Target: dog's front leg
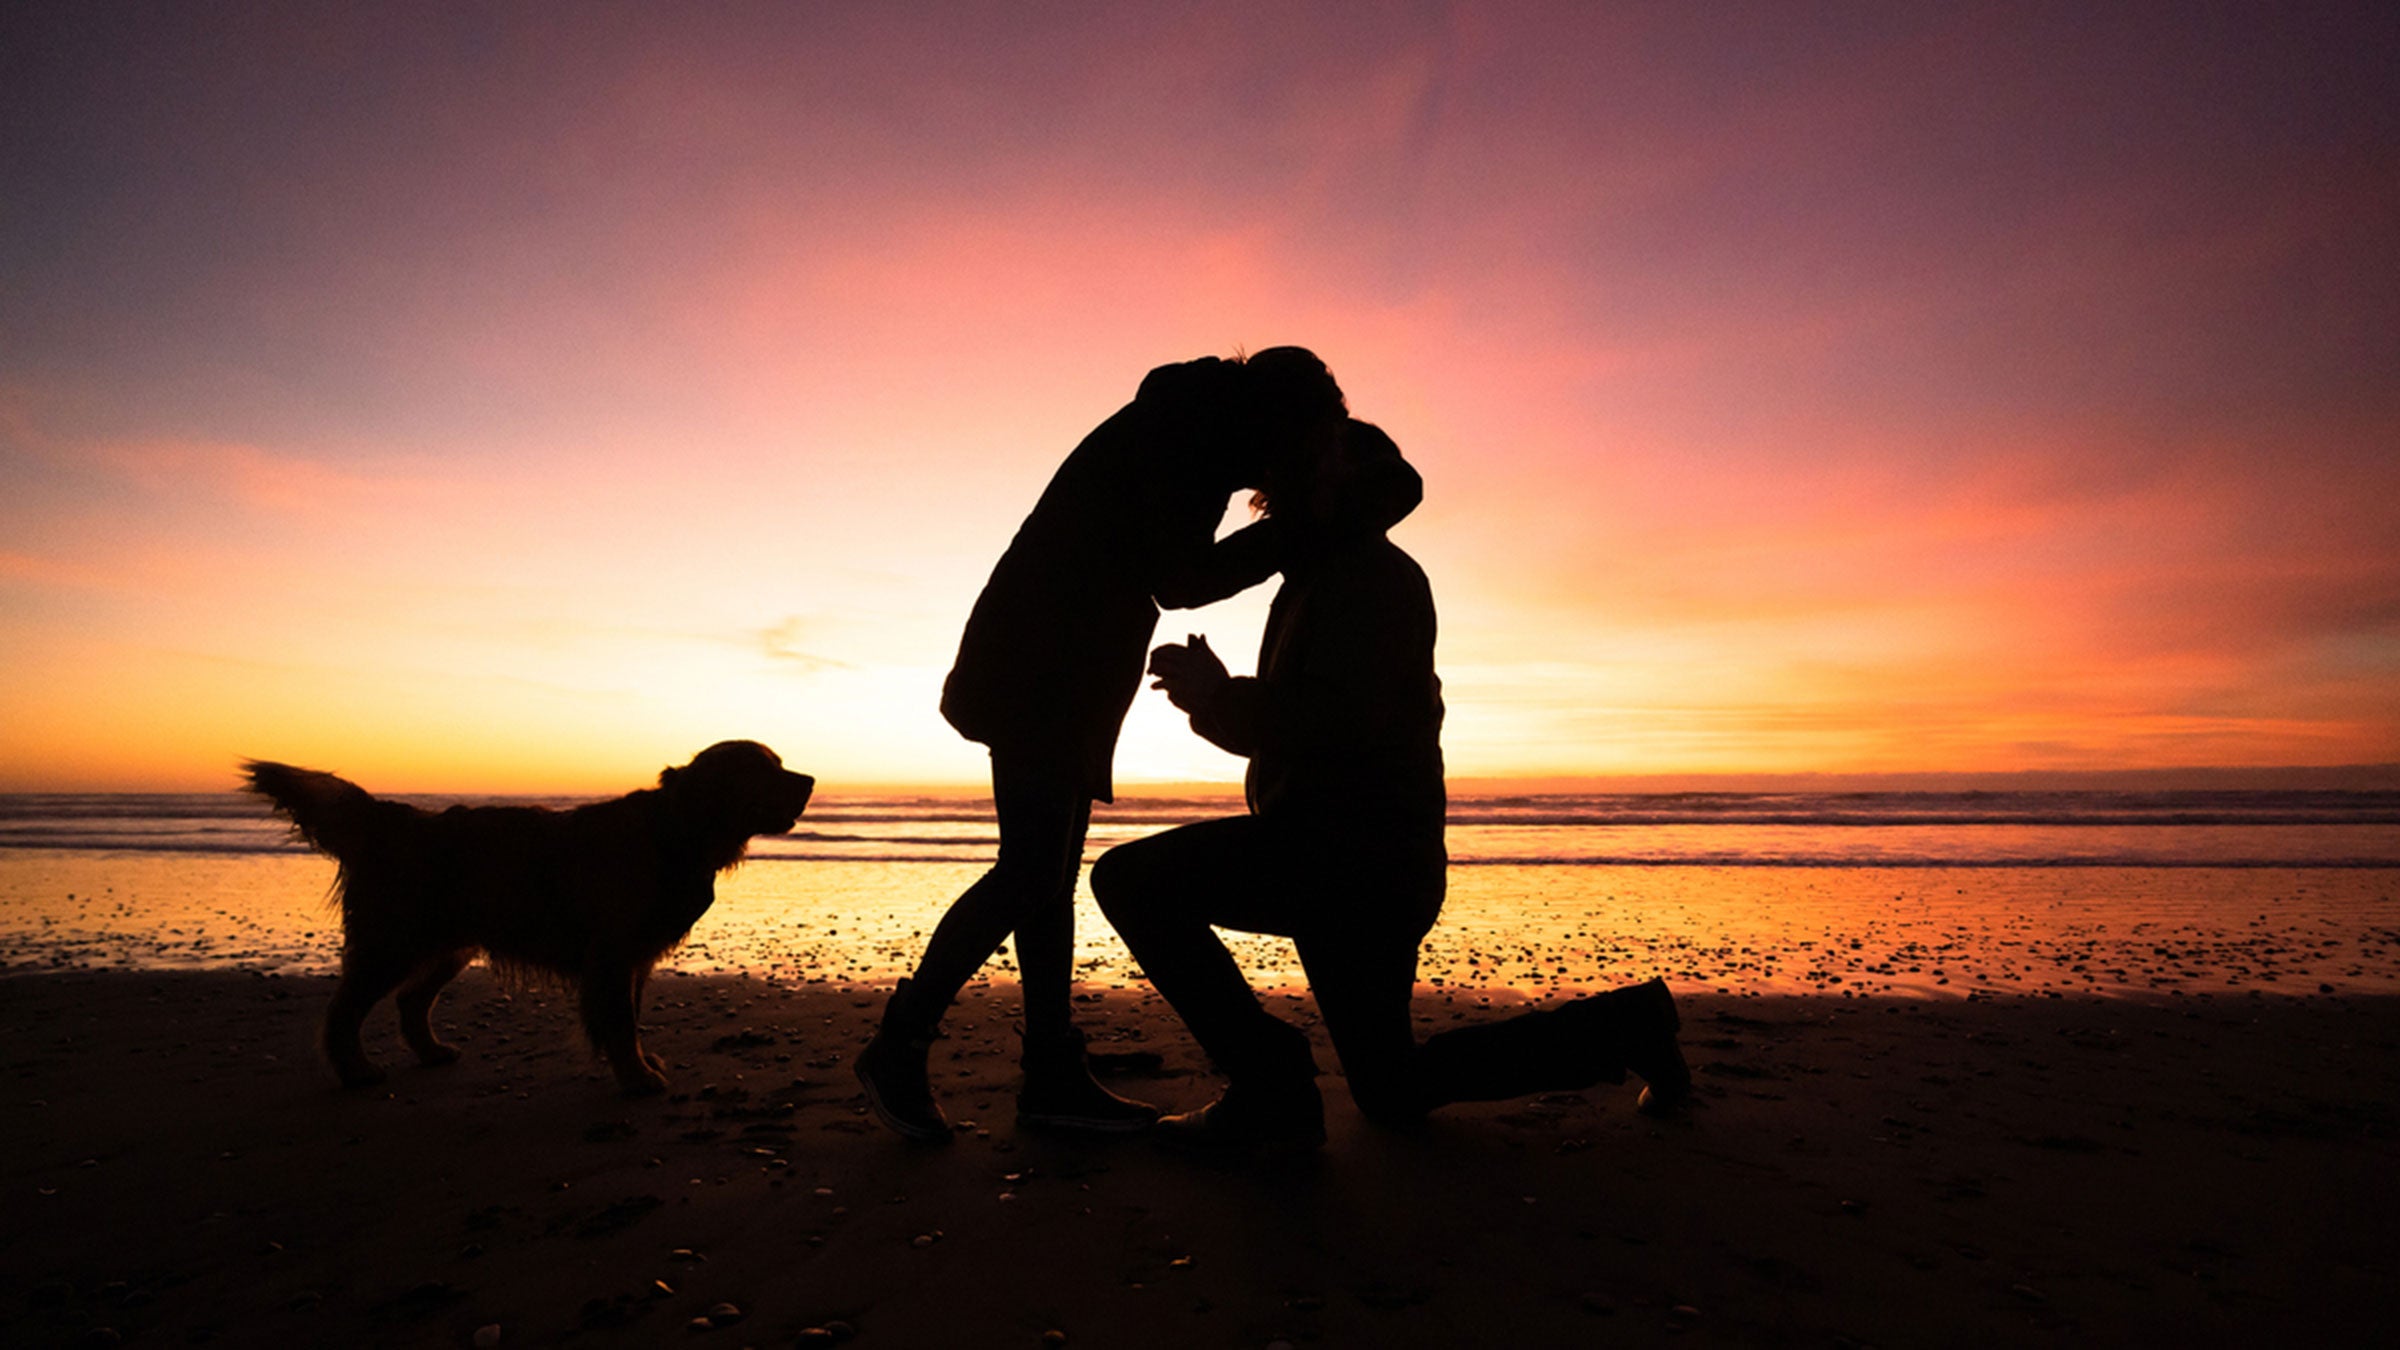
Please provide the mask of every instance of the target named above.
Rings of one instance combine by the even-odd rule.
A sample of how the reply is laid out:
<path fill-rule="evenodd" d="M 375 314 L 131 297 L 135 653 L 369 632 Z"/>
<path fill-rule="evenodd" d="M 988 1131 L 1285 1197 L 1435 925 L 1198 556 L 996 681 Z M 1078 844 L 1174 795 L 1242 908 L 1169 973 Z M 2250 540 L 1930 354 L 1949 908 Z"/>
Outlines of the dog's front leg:
<path fill-rule="evenodd" d="M 638 1031 L 638 1021 L 644 1004 L 646 989 L 652 970 L 647 966 L 636 967 L 633 976 L 633 999 L 634 1013 Z M 639 1051 L 642 1060 L 663 1078 L 667 1068 L 666 1062 L 659 1056 L 644 1048 Z"/>
<path fill-rule="evenodd" d="M 344 952 L 340 977 L 320 1029 L 320 1048 L 345 1087 L 356 1088 L 376 1085 L 385 1081 L 385 1074 L 365 1054 L 360 1039 L 360 1029 L 369 1010 L 400 983 L 406 969 L 383 955 L 380 950 L 363 943 L 354 943 Z"/>
<path fill-rule="evenodd" d="M 639 1047 L 634 973 L 622 966 L 596 964 L 585 971 L 580 985 L 581 1009 L 587 1034 L 595 1047 L 607 1058 L 624 1094 L 630 1097 L 653 1095 L 665 1090 L 666 1078 L 643 1055 Z"/>

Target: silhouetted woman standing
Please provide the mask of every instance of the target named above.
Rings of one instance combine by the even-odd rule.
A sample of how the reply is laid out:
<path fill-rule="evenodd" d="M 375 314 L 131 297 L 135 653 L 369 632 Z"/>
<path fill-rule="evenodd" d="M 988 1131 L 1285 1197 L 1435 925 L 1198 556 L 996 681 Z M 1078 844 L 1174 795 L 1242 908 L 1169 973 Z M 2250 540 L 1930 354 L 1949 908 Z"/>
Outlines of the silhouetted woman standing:
<path fill-rule="evenodd" d="M 900 982 L 855 1069 L 878 1118 L 912 1139 L 948 1139 L 950 1129 L 928 1087 L 927 1054 L 940 1020 L 959 991 L 1013 931 L 1025 1003 L 1019 1119 L 1035 1126 L 1134 1131 L 1156 1120 L 1155 1108 L 1114 1095 L 1091 1078 L 1072 1015 L 1073 897 L 1092 801 L 1113 801 L 1112 758 L 1123 718 L 1140 686 L 1159 607 L 1188 608 L 1213 602 L 1267 579 L 1277 568 L 1274 521 L 1262 520 L 1218 542 L 1214 536 L 1232 493 L 1264 483 L 1268 466 L 1339 434 L 1347 411 L 1340 388 L 1320 359 L 1303 348 L 1281 347 L 1229 361 L 1207 358 L 1152 370 L 1133 401 L 1092 432 L 1063 463 L 997 565 L 972 611 L 943 694 L 942 713 L 961 734 L 990 748 L 1000 842 L 995 866 L 951 906 L 930 940 L 913 977 Z"/>

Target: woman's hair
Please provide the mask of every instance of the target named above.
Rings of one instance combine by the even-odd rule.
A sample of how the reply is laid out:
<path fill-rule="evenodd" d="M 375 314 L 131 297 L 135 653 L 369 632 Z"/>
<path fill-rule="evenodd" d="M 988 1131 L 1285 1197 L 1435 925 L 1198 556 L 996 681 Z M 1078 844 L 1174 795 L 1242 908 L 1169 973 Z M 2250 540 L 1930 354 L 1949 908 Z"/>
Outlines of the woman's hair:
<path fill-rule="evenodd" d="M 1324 361 L 1310 350 L 1296 346 L 1276 346 L 1245 355 L 1238 350 L 1232 360 L 1241 368 L 1248 435 L 1263 455 L 1269 478 L 1287 479 L 1309 471 L 1308 462 L 1323 452 L 1328 442 L 1339 438 L 1339 428 L 1347 415 L 1346 398 Z M 1272 512 L 1269 494 L 1262 489 L 1251 497 L 1251 508 L 1261 515 Z"/>
<path fill-rule="evenodd" d="M 1269 427 L 1299 428 L 1347 416 L 1346 401 L 1341 388 L 1323 361 L 1315 353 L 1298 346 L 1275 346 L 1245 356 L 1237 352 L 1233 360 L 1244 368 L 1251 407 L 1259 423 Z"/>

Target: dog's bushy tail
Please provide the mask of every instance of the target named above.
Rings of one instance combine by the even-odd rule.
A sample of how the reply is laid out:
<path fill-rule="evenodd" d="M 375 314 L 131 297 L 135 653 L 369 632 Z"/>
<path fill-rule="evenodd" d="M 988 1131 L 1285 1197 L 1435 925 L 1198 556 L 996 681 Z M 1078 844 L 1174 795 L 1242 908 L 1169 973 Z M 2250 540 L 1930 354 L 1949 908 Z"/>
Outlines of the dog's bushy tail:
<path fill-rule="evenodd" d="M 363 853 L 377 815 L 378 801 L 364 789 L 335 775 L 273 762 L 247 761 L 242 765 L 247 790 L 270 801 L 278 812 L 291 821 L 294 836 L 341 861 Z"/>

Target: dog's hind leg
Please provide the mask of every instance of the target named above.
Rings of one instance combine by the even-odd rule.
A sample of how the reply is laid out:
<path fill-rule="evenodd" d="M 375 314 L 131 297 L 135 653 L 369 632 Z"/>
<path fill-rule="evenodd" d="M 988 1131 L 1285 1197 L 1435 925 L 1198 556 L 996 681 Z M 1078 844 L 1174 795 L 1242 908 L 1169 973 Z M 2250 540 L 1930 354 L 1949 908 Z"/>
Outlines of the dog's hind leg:
<path fill-rule="evenodd" d="M 449 1064 L 458 1060 L 460 1053 L 457 1048 L 438 1039 L 430 1026 L 430 1011 L 444 986 L 458 975 L 472 961 L 472 952 L 456 952 L 435 957 L 420 966 L 401 985 L 395 998 L 403 1037 L 421 1063 L 429 1066 Z"/>
<path fill-rule="evenodd" d="M 320 1048 L 344 1086 L 354 1088 L 374 1085 L 384 1081 L 384 1074 L 365 1054 L 358 1034 L 370 1008 L 401 983 L 407 968 L 378 955 L 364 954 L 354 948 L 344 953 L 342 973 L 324 1019 L 320 1035 Z"/>
<path fill-rule="evenodd" d="M 634 972 L 620 965 L 598 963 L 586 969 L 580 982 L 581 1009 L 586 1032 L 596 1049 L 607 1058 L 625 1096 L 634 1097 L 653 1095 L 665 1090 L 666 1078 L 643 1054 L 639 1045 Z"/>

